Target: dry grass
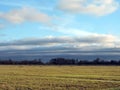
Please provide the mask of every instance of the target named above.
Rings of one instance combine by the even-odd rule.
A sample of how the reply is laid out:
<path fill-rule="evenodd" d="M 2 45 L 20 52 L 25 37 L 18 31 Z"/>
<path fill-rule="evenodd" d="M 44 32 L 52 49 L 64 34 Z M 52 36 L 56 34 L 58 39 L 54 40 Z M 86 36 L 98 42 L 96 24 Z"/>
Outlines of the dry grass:
<path fill-rule="evenodd" d="M 120 66 L 19 66 L 15 65 L 17 66 L 0 66 L 0 90 L 120 90 Z"/>

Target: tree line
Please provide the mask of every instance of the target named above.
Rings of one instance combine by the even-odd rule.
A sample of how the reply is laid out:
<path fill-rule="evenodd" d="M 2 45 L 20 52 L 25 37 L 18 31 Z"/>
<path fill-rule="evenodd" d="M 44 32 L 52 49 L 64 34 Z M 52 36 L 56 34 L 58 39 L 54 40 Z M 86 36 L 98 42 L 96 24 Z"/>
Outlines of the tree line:
<path fill-rule="evenodd" d="M 72 59 L 58 58 L 54 58 L 48 61 L 49 62 L 44 62 L 40 59 L 28 60 L 11 60 L 13 59 L 5 60 L 0 60 L 0 65 L 120 65 L 120 60 L 111 60 L 107 61 L 105 60 L 101 60 L 100 58 L 96 58 L 96 59 L 91 61 L 87 60 L 84 60 Z"/>

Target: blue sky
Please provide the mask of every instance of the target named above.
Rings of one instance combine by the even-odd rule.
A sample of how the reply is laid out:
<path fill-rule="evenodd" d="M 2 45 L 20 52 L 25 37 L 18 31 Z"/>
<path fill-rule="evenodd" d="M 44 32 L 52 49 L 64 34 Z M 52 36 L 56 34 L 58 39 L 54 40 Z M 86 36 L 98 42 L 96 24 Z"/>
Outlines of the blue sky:
<path fill-rule="evenodd" d="M 47 46 L 49 53 L 51 49 L 60 48 L 65 48 L 67 51 L 69 47 L 70 48 L 69 50 L 73 48 L 74 49 L 73 54 L 76 49 L 80 51 L 84 51 L 88 50 L 95 51 L 96 49 L 100 51 L 101 50 L 106 50 L 106 48 L 118 48 L 119 50 L 120 44 L 120 36 L 119 38 L 120 34 L 119 32 L 120 28 L 120 19 L 119 21 L 120 13 L 120 0 L 38 0 L 10 0 L 12 1 L 6 0 L 1 0 L 0 3 L 0 51 L 11 50 L 16 50 L 15 52 L 16 54 L 18 50 L 29 50 L 38 48 L 39 49 L 44 48 L 41 50 L 44 50 Z M 112 54 L 112 49 L 111 52 Z"/>

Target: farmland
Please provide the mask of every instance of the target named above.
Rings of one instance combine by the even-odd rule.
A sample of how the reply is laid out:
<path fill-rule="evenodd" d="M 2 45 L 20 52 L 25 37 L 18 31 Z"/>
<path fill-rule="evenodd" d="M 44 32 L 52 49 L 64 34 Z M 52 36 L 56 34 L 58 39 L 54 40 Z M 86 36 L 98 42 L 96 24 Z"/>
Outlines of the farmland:
<path fill-rule="evenodd" d="M 0 90 L 120 90 L 120 66 L 41 66 L 33 66 L 15 65 L 1 65 L 0 68 Z"/>

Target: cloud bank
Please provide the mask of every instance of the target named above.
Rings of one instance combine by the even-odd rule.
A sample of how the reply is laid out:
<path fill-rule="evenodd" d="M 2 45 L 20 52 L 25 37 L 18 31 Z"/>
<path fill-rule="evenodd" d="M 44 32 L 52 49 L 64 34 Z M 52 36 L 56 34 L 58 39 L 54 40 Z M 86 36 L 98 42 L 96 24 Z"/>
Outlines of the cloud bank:
<path fill-rule="evenodd" d="M 18 40 L 7 42 L 0 42 L 0 50 L 13 49 L 11 48 L 16 49 L 27 49 L 39 47 L 65 47 L 73 48 L 76 47 L 74 48 L 86 49 L 87 46 L 89 50 L 90 49 L 93 49 L 105 47 L 114 47 L 116 44 L 116 42 L 119 42 L 117 38 L 115 36 L 109 35 L 101 35 L 97 34 L 99 35 L 86 36 L 82 37 L 73 37 L 65 36 L 57 37 L 53 36 L 41 38 L 30 38 Z"/>
<path fill-rule="evenodd" d="M 6 42 L 0 42 L 0 57 L 6 59 L 12 58 L 15 59 L 29 59 L 29 60 L 37 58 L 41 58 L 47 60 L 48 60 L 51 58 L 60 57 L 69 58 L 73 58 L 86 59 L 90 59 L 92 60 L 98 57 L 105 59 L 118 59 L 120 51 L 120 44 L 117 43 L 120 43 L 120 42 L 117 37 L 110 35 L 101 35 L 97 34 L 99 35 L 88 36 L 80 37 L 72 37 L 64 36 L 58 37 L 50 36 L 42 38 L 30 38 L 17 40 Z"/>

